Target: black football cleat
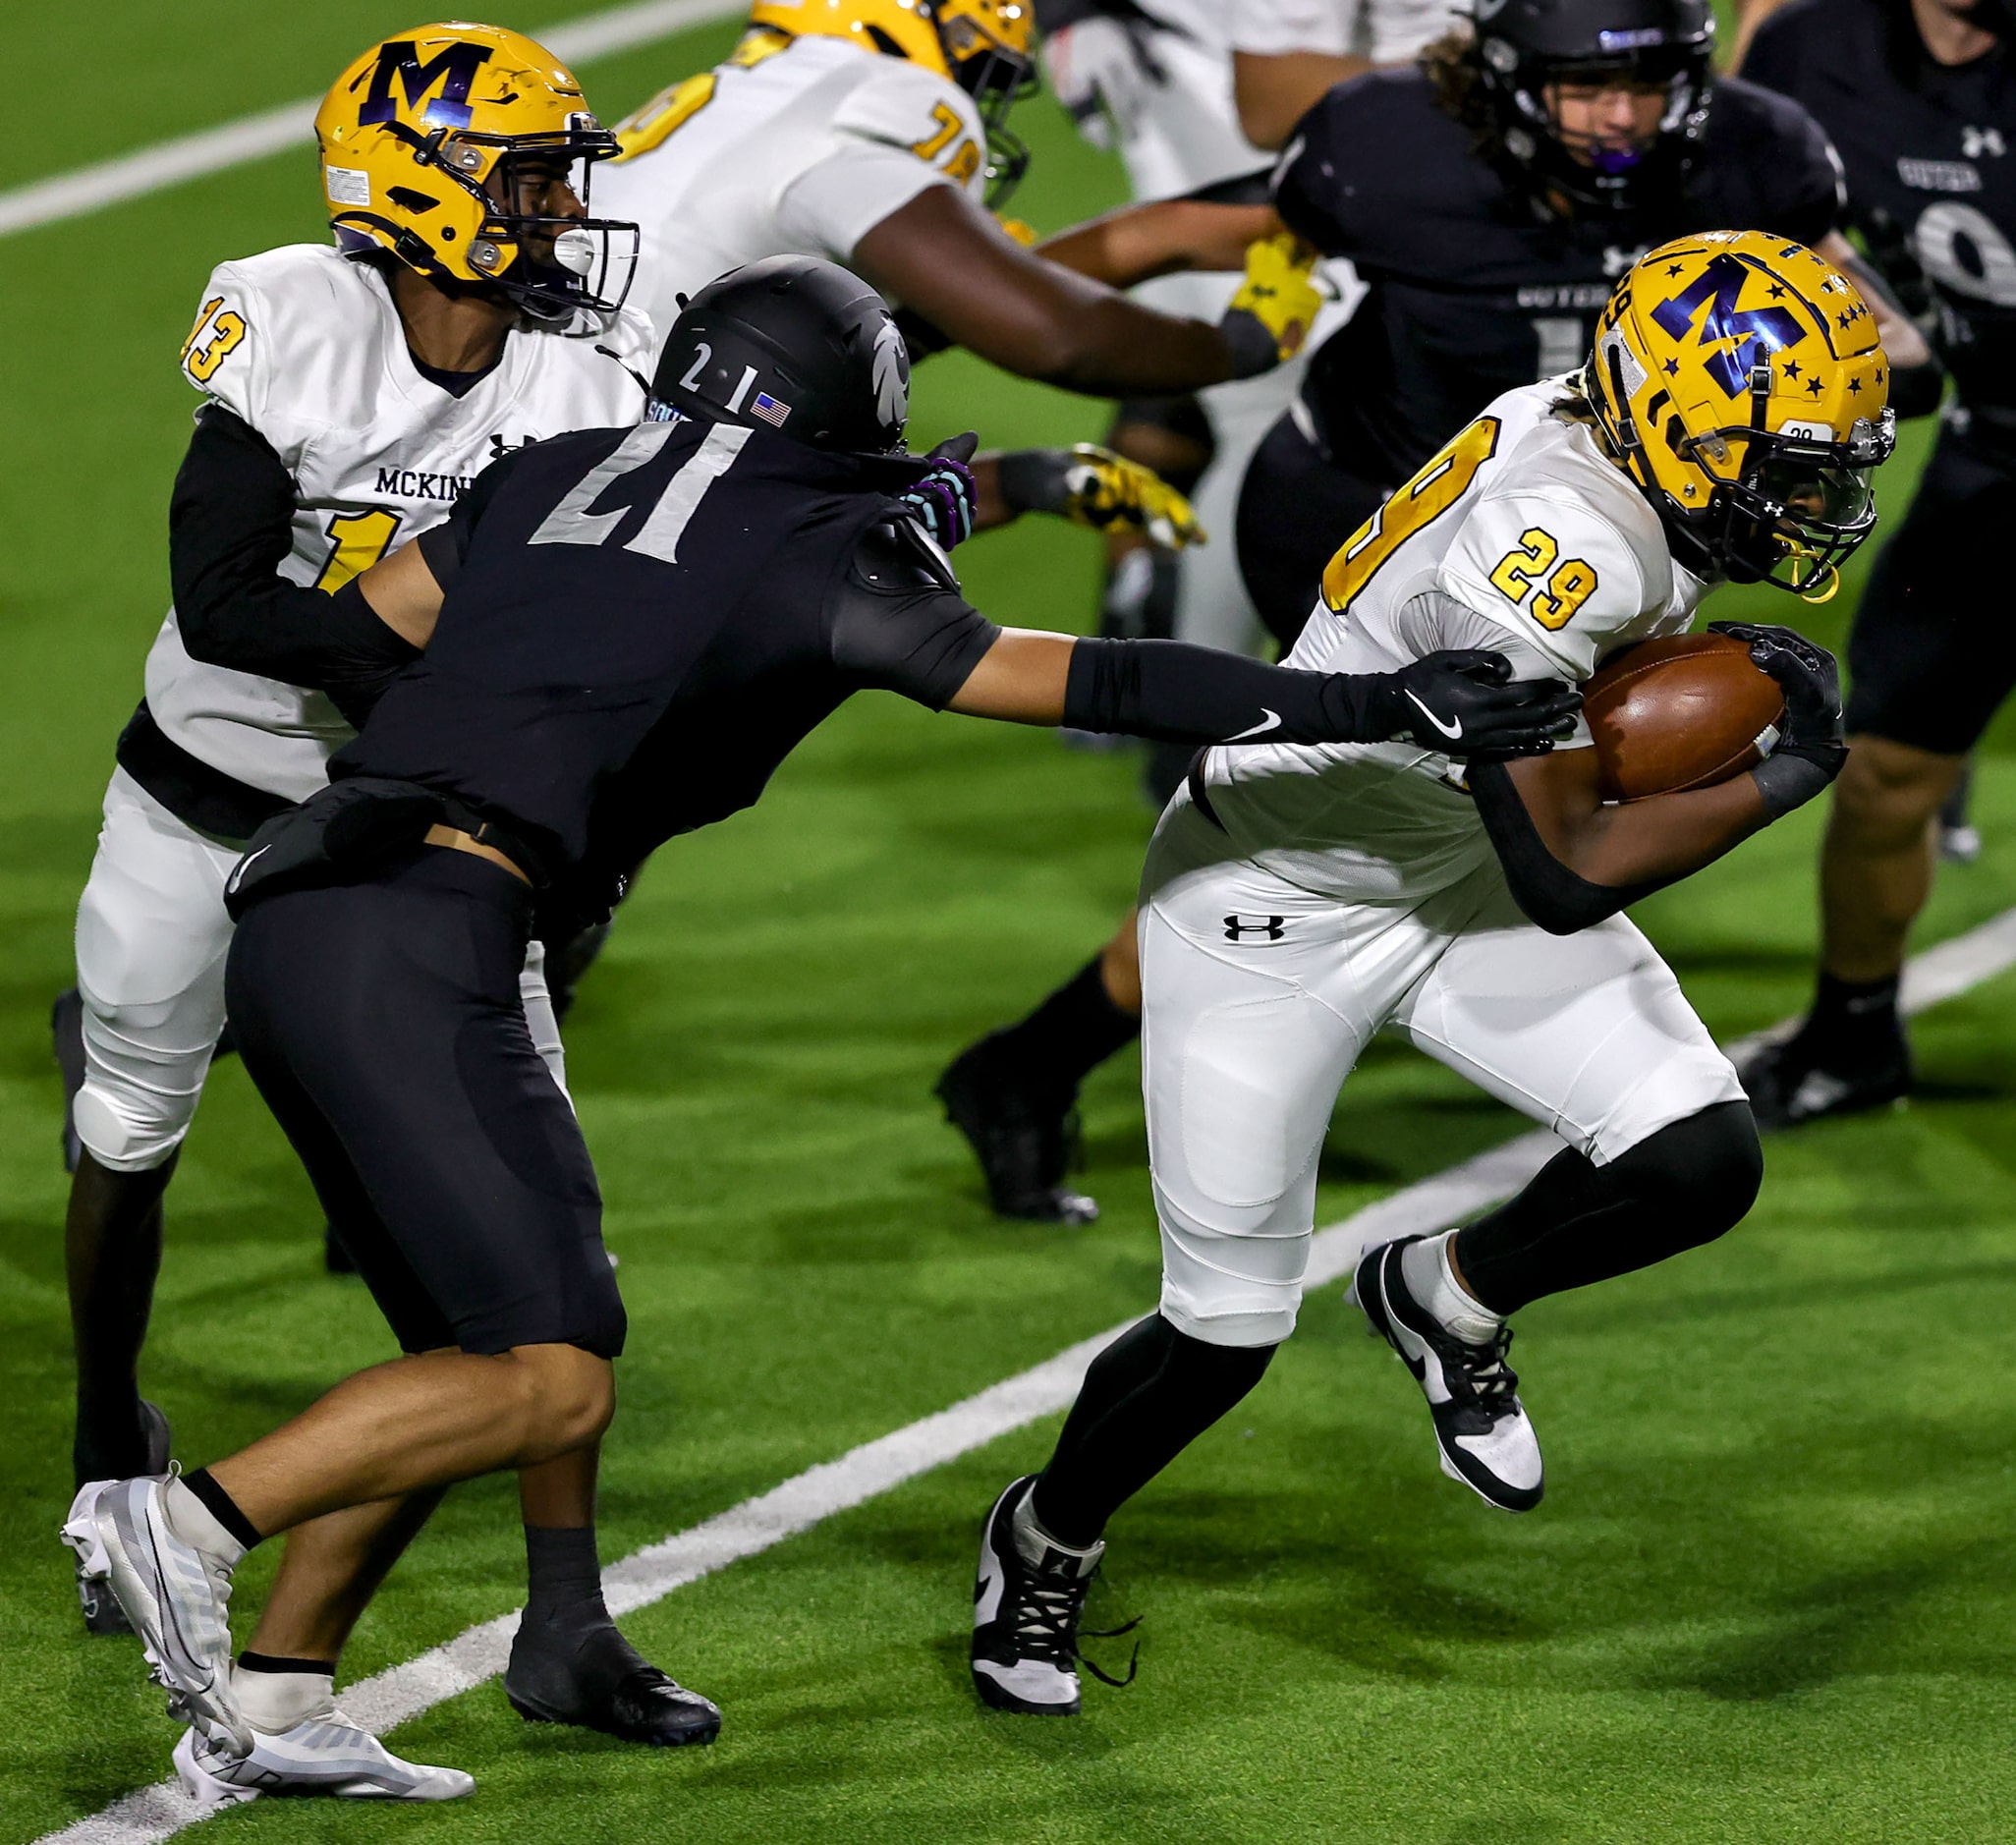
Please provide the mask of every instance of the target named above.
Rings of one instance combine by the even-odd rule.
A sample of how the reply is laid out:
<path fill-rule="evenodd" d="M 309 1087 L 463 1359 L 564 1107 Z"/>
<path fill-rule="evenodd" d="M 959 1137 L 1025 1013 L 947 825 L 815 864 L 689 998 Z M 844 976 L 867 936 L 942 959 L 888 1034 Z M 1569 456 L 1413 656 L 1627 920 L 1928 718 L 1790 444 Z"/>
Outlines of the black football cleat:
<path fill-rule="evenodd" d="M 52 1006 L 50 1022 L 53 1051 L 63 1083 L 64 1108 L 61 1142 L 65 1171 L 75 1174 L 84 1149 L 74 1122 L 74 1104 L 85 1079 L 85 1058 L 82 1029 L 83 1003 L 79 990 L 72 987 L 57 997 Z"/>
<path fill-rule="evenodd" d="M 1769 1131 L 1796 1127 L 1822 1118 L 1863 1112 L 1892 1103 L 1909 1094 L 1913 1074 L 1909 1048 L 1899 1022 L 1890 1031 L 1856 1034 L 1864 1042 L 1822 1041 L 1809 1025 L 1781 1042 L 1764 1045 L 1737 1069 L 1760 1129 Z"/>
<path fill-rule="evenodd" d="M 1401 1250 L 1422 1238 L 1410 1236 L 1374 1249 L 1362 1258 L 1351 1291 L 1373 1331 L 1386 1340 L 1416 1379 L 1429 1405 L 1442 1471 L 1498 1509 L 1527 1512 L 1541 1502 L 1544 1470 L 1536 1434 L 1517 1394 L 1517 1377 L 1505 1361 L 1513 1333 L 1504 1325 L 1489 1344 L 1478 1345 L 1457 1338 L 1419 1304 L 1407 1288 L 1401 1262 Z"/>
<path fill-rule="evenodd" d="M 997 1499 L 983 1527 L 975 1593 L 971 1666 L 976 1692 L 992 1708 L 1024 1714 L 1072 1715 L 1081 1712 L 1079 1663 L 1103 1681 L 1118 1686 L 1133 1681 L 1112 1678 L 1081 1654 L 1079 1645 L 1086 1598 L 1106 1547 L 1101 1542 L 1087 1556 L 1048 1547 L 1039 1562 L 1031 1565 L 1018 1547 L 1011 1523 L 1016 1510 L 1035 1483 L 1035 1475 L 1014 1481 Z M 1110 1633 L 1123 1634 L 1137 1625 L 1131 1621 Z"/>
<path fill-rule="evenodd" d="M 1097 1202 L 1063 1183 L 1079 1147 L 1074 1092 L 1035 1084 L 1015 1061 L 998 1050 L 999 1033 L 984 1037 L 961 1054 L 944 1072 L 933 1090 L 945 1107 L 947 1119 L 965 1135 L 980 1164 L 993 1208 L 999 1216 L 1082 1226 L 1097 1219 Z"/>
<path fill-rule="evenodd" d="M 607 1618 L 580 1628 L 522 1619 L 503 1681 L 509 1703 L 525 1720 L 578 1726 L 654 1748 L 711 1744 L 720 1733 L 722 1713 L 711 1701 L 683 1687 L 644 1657 Z"/>
<path fill-rule="evenodd" d="M 107 1574 L 87 1575 L 84 1560 L 78 1565 L 77 1588 L 84 1629 L 93 1636 L 130 1635 L 135 1631 L 113 1593 Z M 171 1457 L 171 1432 L 165 1414 L 153 1403 L 142 1398 L 140 1405 L 144 1455 L 139 1474 L 161 1477 L 169 1472 Z M 94 1461 L 80 1441 L 74 1448 L 74 1470 L 79 1489 L 89 1480 L 107 1477 L 105 1469 Z"/>

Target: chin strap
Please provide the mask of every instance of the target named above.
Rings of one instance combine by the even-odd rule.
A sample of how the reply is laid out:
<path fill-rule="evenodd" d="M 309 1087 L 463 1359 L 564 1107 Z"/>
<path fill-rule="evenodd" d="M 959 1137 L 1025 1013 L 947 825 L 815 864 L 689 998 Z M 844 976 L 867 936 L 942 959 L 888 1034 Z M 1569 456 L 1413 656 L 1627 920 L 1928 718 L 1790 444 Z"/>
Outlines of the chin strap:
<path fill-rule="evenodd" d="M 1791 581 L 1784 586 L 1809 604 L 1820 605 L 1830 601 L 1838 591 L 1841 580 L 1838 567 L 1830 562 L 1817 559 L 1810 548 L 1794 540 L 1783 539 L 1786 548 L 1785 561 L 1792 566 Z M 1801 565 L 1806 565 L 1805 574 L 1801 574 Z"/>

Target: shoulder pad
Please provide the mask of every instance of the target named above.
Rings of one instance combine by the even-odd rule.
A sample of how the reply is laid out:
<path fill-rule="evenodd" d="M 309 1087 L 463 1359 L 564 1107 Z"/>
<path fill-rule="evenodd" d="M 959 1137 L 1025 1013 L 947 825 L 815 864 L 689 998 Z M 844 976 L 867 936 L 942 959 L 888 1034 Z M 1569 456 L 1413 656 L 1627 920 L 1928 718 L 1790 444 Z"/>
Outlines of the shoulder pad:
<path fill-rule="evenodd" d="M 909 516 L 893 514 L 869 527 L 857 543 L 850 572 L 861 585 L 882 594 L 907 594 L 935 589 L 959 592 L 959 582 L 944 554 Z"/>

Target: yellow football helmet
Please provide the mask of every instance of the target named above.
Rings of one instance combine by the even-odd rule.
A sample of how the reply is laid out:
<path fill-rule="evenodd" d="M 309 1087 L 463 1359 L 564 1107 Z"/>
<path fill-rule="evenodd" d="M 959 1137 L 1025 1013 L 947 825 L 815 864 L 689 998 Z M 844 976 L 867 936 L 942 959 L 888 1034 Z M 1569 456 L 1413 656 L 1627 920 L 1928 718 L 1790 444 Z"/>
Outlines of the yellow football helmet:
<path fill-rule="evenodd" d="M 1672 241 L 1642 257 L 1619 283 L 1601 318 L 1584 383 L 1589 402 L 1619 462 L 1660 514 L 1680 561 L 1704 574 L 1773 584 L 1819 601 L 1832 594 L 1840 565 L 1873 530 L 1876 517 L 1869 473 L 1894 449 L 1895 415 L 1886 405 L 1889 367 L 1870 309 L 1851 282 L 1809 249 L 1760 232 L 1719 232 Z"/>
<path fill-rule="evenodd" d="M 1006 116 L 1014 100 L 1036 89 L 1034 0 L 755 0 L 750 25 L 794 36 L 839 36 L 875 53 L 907 59 L 949 79 L 976 99 L 987 136 L 987 204 L 998 209 L 1019 183 L 1031 158 L 1026 144 L 1006 130 Z"/>
<path fill-rule="evenodd" d="M 406 31 L 369 48 L 341 75 L 319 107 L 316 126 L 324 188 L 338 246 L 353 255 L 383 251 L 423 276 L 446 285 L 493 286 L 534 319 L 562 324 L 579 312 L 611 313 L 621 305 L 636 265 L 638 226 L 586 216 L 589 166 L 616 153 L 617 141 L 588 111 L 577 81 L 553 55 L 528 36 L 487 25 L 450 21 Z"/>

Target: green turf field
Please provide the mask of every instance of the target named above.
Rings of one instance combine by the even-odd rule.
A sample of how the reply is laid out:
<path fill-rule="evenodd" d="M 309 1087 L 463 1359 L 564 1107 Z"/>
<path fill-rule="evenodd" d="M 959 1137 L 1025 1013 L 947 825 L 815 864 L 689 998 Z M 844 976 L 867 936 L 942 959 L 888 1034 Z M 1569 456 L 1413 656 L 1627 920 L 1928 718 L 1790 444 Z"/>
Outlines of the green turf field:
<path fill-rule="evenodd" d="M 1416 1392 L 1329 1288 L 1258 1393 L 1115 1524 L 1106 1607 L 1146 1615 L 1140 1680 L 1068 1724 L 981 1715 L 962 1657 L 976 1523 L 1000 1482 L 1046 1452 L 1046 1421 L 659 1602 L 627 1623 L 653 1657 L 723 1703 L 728 1726 L 714 1749 L 657 1758 L 519 1722 L 491 1684 L 395 1732 L 395 1748 L 474 1772 L 474 1800 L 425 1812 L 270 1802 L 211 1823 L 240 1840 L 1378 1840 L 1403 1845 L 2016 1839 L 2016 1451 L 2007 1434 L 2009 1323 L 2016 1313 L 2016 981 L 2003 978 L 1927 1016 L 1918 1035 L 1927 1092 L 1907 1110 L 1772 1145 L 1765 1195 L 1747 1226 L 1708 1252 L 1521 1315 L 1520 1364 L 1551 1464 L 1546 1507 L 1521 1522 L 1493 1515 L 1438 1474 Z M 1101 1072 L 1087 1095 L 1090 1183 L 1106 1214 L 1087 1232 L 998 1226 L 926 1090 L 947 1056 L 1079 964 L 1127 899 L 1148 826 L 1131 765 L 873 697 L 813 738 L 759 810 L 659 856 L 569 1029 L 574 1089 L 601 1173 L 634 1327 L 605 1472 L 604 1554 L 618 1556 L 972 1393 L 1154 1303 L 1156 1263 L 1133 1060 Z M 312 162 L 302 152 L 3 244 L 18 319 L 0 365 L 0 912 L 10 952 L 0 976 L 0 1393 L 11 1423 L 0 1460 L 0 1832 L 28 1841 L 165 1773 L 174 1735 L 129 1643 L 83 1638 L 54 1534 L 70 1492 L 57 1085 L 46 1040 L 112 746 L 165 600 L 165 496 L 194 404 L 174 357 L 212 262 L 319 232 Z M 189 1464 L 228 1452 L 390 1347 L 362 1290 L 320 1272 L 319 1213 L 240 1069 L 218 1070 L 178 1177 L 147 1387 L 170 1410 Z M 29 25 L 34 106 L 0 125 L 8 185 L 314 91 L 364 42 L 410 20 L 378 0 L 206 15 L 105 0 Z M 1812 935 L 1810 812 L 1644 911 L 1717 1032 L 1758 1028 L 1801 1002 Z M 1345 1090 L 1326 1166 L 1325 1222 L 1502 1139 L 1522 1124 L 1410 1051 L 1377 1048 Z M 523 1579 L 513 1491 L 490 1482 L 457 1491 L 362 1628 L 345 1675 L 373 1673 L 513 1606 Z M 1081 534 L 1032 523 L 961 553 L 975 598 L 1004 620 L 1070 628 L 1088 616 L 1096 554 Z M 920 436 L 966 426 L 1009 442 L 1094 434 L 1098 408 L 939 359 L 923 372 Z M 1927 942 L 2016 905 L 2016 734 L 2003 727 L 1982 765 L 1983 865 L 1943 875 Z M 1043 104 L 1026 111 L 1037 161 L 1018 207 L 1046 230 L 1118 198 L 1119 179 Z M 724 27 L 584 69 L 605 117 L 726 47 Z M 243 1573 L 252 1602 L 272 1565 L 260 1552 Z M 1921 441 L 1888 484 L 1900 506 Z"/>

